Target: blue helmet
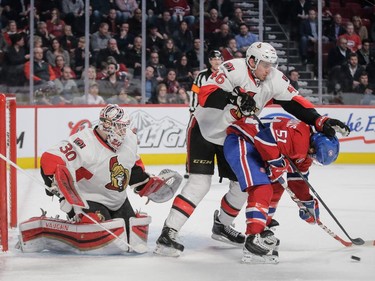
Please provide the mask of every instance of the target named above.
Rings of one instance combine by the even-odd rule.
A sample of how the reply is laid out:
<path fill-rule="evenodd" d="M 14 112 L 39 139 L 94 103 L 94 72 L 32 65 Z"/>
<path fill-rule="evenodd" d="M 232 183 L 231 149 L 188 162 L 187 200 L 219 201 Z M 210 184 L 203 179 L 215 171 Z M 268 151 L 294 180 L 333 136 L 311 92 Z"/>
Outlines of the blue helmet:
<path fill-rule="evenodd" d="M 315 150 L 315 153 L 313 154 L 313 158 L 321 164 L 324 165 L 328 165 L 335 161 L 337 159 L 339 152 L 339 142 L 336 136 L 332 137 L 328 137 L 322 133 L 313 133 L 310 139 L 311 145 Z"/>

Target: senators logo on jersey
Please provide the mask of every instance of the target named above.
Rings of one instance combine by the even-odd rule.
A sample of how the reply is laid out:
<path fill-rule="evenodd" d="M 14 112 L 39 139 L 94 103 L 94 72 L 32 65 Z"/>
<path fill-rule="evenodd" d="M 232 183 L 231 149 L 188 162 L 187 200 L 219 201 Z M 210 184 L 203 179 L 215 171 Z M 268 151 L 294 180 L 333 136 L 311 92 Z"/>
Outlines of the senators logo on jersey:
<path fill-rule="evenodd" d="M 129 170 L 125 169 L 118 161 L 117 156 L 110 158 L 109 168 L 111 176 L 111 182 L 105 185 L 106 188 L 112 190 L 116 190 L 120 192 L 124 191 L 125 189 L 128 185 L 130 177 L 129 176 Z"/>

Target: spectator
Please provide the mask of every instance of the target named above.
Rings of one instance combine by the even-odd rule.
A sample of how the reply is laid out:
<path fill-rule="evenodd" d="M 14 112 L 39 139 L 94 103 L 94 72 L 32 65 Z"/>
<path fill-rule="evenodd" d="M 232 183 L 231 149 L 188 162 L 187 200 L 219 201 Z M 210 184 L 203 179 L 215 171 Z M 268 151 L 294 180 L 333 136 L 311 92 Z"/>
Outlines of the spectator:
<path fill-rule="evenodd" d="M 356 93 L 373 95 L 374 93 L 374 89 L 375 89 L 373 85 L 369 84 L 369 81 L 367 72 L 363 71 L 360 75 L 359 80 L 359 84 L 354 87 L 353 90 Z"/>
<path fill-rule="evenodd" d="M 52 35 L 57 38 L 59 38 L 63 36 L 63 32 L 65 24 L 65 23 L 60 17 L 60 11 L 56 8 L 54 8 L 51 12 L 51 19 L 46 22 L 47 27 L 47 31 Z"/>
<path fill-rule="evenodd" d="M 55 84 L 57 89 L 58 96 L 56 96 L 50 101 L 54 104 L 71 104 L 73 100 L 74 96 L 78 94 L 78 87 L 76 83 L 72 78 L 72 71 L 70 67 L 68 66 L 63 67 L 63 68 L 61 77 L 55 80 Z"/>
<path fill-rule="evenodd" d="M 34 84 L 37 85 L 44 84 L 48 82 L 48 81 L 52 81 L 56 79 L 56 77 L 51 66 L 46 62 L 43 59 L 43 51 L 41 48 L 37 47 L 38 48 L 34 48 L 34 60 L 33 64 L 34 68 L 34 72 L 32 76 L 34 81 Z M 27 80 L 29 80 L 30 76 L 30 61 L 29 61 L 25 63 L 24 68 L 24 73 Z"/>
<path fill-rule="evenodd" d="M 120 105 L 127 104 L 138 104 L 138 101 L 134 98 L 128 95 L 128 94 L 125 88 L 121 88 L 120 92 L 115 96 L 111 97 L 112 98 L 107 99 L 107 103 L 110 104 L 116 104 Z"/>
<path fill-rule="evenodd" d="M 105 60 L 104 62 L 102 62 L 99 69 L 100 69 L 100 71 L 96 73 L 96 80 L 100 80 L 104 79 L 108 77 L 108 64 Z M 82 78 L 83 80 L 83 77 Z"/>
<path fill-rule="evenodd" d="M 107 99 L 110 97 L 117 95 L 120 91 L 120 90 L 123 86 L 124 82 L 124 77 L 117 77 L 116 72 L 116 64 L 114 63 L 108 63 L 107 77 L 101 80 L 100 79 L 99 85 L 100 93 L 103 97 Z"/>
<path fill-rule="evenodd" d="M 130 33 L 129 32 L 129 24 L 127 23 L 122 23 L 120 27 L 120 31 L 116 34 L 115 34 L 113 38 L 116 39 L 117 43 L 119 49 L 125 51 L 125 52 L 133 46 L 134 36 Z"/>
<path fill-rule="evenodd" d="M 36 5 L 40 15 L 40 20 L 42 21 L 46 21 L 51 18 L 51 14 L 53 9 L 59 9 L 57 10 L 61 11 L 61 1 L 59 0 L 44 0 L 43 3 L 43 5 Z M 38 2 L 42 2 L 40 1 L 35 1 Z M 29 2 L 28 0 L 27 2 Z"/>
<path fill-rule="evenodd" d="M 294 70 L 290 70 L 288 74 L 289 74 L 288 77 L 289 75 L 290 84 L 297 90 L 299 90 L 299 86 L 298 82 L 299 78 L 299 74 L 297 70 L 293 69 Z"/>
<path fill-rule="evenodd" d="M 118 31 L 121 23 L 123 22 L 121 17 L 120 13 L 117 13 L 116 9 L 113 8 L 109 10 L 109 14 L 108 15 L 103 22 L 106 22 L 108 25 L 108 31 L 111 36 L 114 36 Z"/>
<path fill-rule="evenodd" d="M 340 37 L 337 42 L 337 46 L 334 47 L 329 51 L 328 56 L 327 63 L 329 72 L 332 69 L 336 66 L 340 66 L 346 63 L 350 53 L 351 53 L 347 46 L 347 39 L 344 37 Z"/>
<path fill-rule="evenodd" d="M 5 32 L 3 32 L 3 36 L 5 43 L 6 41 L 7 46 L 11 46 L 12 44 L 11 38 L 10 40 L 11 35 L 17 34 L 18 32 L 17 25 L 16 21 L 12 20 L 11 19 L 8 23 L 8 25 Z"/>
<path fill-rule="evenodd" d="M 167 92 L 167 86 L 163 83 L 159 83 L 156 89 L 156 95 L 157 97 L 156 104 L 169 104 L 168 96 L 169 98 L 169 96 Z"/>
<path fill-rule="evenodd" d="M 48 25 L 44 22 L 38 22 L 37 27 L 35 34 L 36 35 L 40 37 L 41 37 L 43 43 L 43 47 L 51 46 L 50 45 L 50 43 L 53 38 L 54 40 L 54 36 L 53 35 L 48 33 L 47 26 Z"/>
<path fill-rule="evenodd" d="M 217 10 L 220 18 L 224 21 L 223 22 L 227 23 L 229 19 L 234 13 L 234 5 L 233 1 L 229 0 L 213 0 L 208 2 L 210 2 L 209 8 L 211 9 L 213 8 Z"/>
<path fill-rule="evenodd" d="M 226 61 L 234 58 L 235 54 L 238 50 L 237 47 L 237 43 L 235 39 L 233 38 L 232 38 L 227 41 L 227 45 L 226 48 L 222 49 L 221 54 L 222 52 L 223 60 Z"/>
<path fill-rule="evenodd" d="M 57 55 L 62 55 L 64 58 L 65 64 L 69 66 L 70 64 L 70 56 L 68 52 L 62 48 L 62 47 L 58 39 L 56 38 L 51 40 L 51 50 L 48 50 L 46 53 L 46 59 L 49 64 L 54 67 L 55 65 L 55 59 Z"/>
<path fill-rule="evenodd" d="M 291 37 L 292 40 L 297 40 L 299 39 L 298 34 L 299 34 L 299 30 L 298 30 L 301 25 L 302 21 L 307 19 L 308 17 L 308 12 L 311 8 L 312 6 L 311 1 L 307 0 L 292 0 L 292 3 L 290 7 L 290 14 L 289 12 L 290 17 Z"/>
<path fill-rule="evenodd" d="M 94 66 L 90 65 L 87 71 L 85 70 L 83 70 L 82 75 L 80 80 L 77 80 L 77 84 L 79 92 L 84 94 L 85 92 L 85 80 L 86 74 L 88 79 L 88 84 L 90 85 L 94 83 L 97 83 L 97 78 L 96 69 Z"/>
<path fill-rule="evenodd" d="M 151 66 L 147 66 L 145 72 L 145 93 L 146 103 L 156 103 L 156 87 L 158 83 L 154 75 L 154 68 Z"/>
<path fill-rule="evenodd" d="M 181 21 L 179 28 L 179 29 L 174 32 L 172 38 L 173 38 L 176 45 L 179 49 L 181 52 L 185 52 L 185 53 L 193 49 L 193 35 L 191 31 L 189 30 L 188 25 L 186 21 Z"/>
<path fill-rule="evenodd" d="M 353 89 L 359 85 L 359 78 L 362 73 L 365 69 L 364 67 L 359 65 L 358 62 L 358 57 L 356 53 L 351 53 L 348 59 L 348 63 L 342 66 L 341 69 L 341 79 L 338 81 L 341 81 L 342 90 L 345 92 L 349 92 L 353 91 Z"/>
<path fill-rule="evenodd" d="M 147 13 L 148 17 L 147 20 L 147 24 L 157 25 L 157 20 L 162 17 L 163 12 L 165 11 L 164 2 L 163 0 L 146 0 Z"/>
<path fill-rule="evenodd" d="M 154 76 L 158 82 L 160 82 L 164 80 L 166 78 L 167 74 L 167 69 L 164 65 L 159 62 L 159 53 L 155 51 L 152 51 L 150 55 L 150 59 L 148 65 L 146 66 L 150 66 L 154 68 L 155 72 L 154 71 Z"/>
<path fill-rule="evenodd" d="M 142 30 L 142 10 L 138 8 L 134 10 L 133 16 L 129 18 L 127 22 L 129 23 L 129 31 L 135 36 L 141 36 Z"/>
<path fill-rule="evenodd" d="M 325 35 L 327 30 L 331 24 L 333 20 L 333 16 L 329 6 L 326 5 L 326 1 L 324 0 L 322 0 L 322 23 L 323 35 Z"/>
<path fill-rule="evenodd" d="M 316 53 L 316 45 L 318 41 L 318 25 L 316 12 L 313 8 L 308 11 L 308 18 L 302 21 L 300 27 L 300 42 L 299 46 L 301 58 L 303 63 L 306 64 L 308 59 L 308 55 L 313 57 L 309 58 L 314 60 Z M 322 35 L 322 42 L 328 42 L 328 38 Z"/>
<path fill-rule="evenodd" d="M 115 7 L 113 0 L 91 0 L 90 3 L 92 11 L 92 17 L 97 26 L 98 25 L 102 22 L 102 19 L 104 19 L 108 17 L 110 9 Z"/>
<path fill-rule="evenodd" d="M 62 11 L 64 15 L 64 19 L 66 24 L 68 24 L 72 26 L 74 32 L 75 32 L 79 22 L 80 22 L 82 17 L 84 14 L 84 5 L 83 0 L 62 0 Z"/>
<path fill-rule="evenodd" d="M 332 42 L 336 43 L 338 38 L 342 35 L 346 33 L 346 30 L 342 23 L 342 16 L 338 13 L 334 14 L 333 23 L 330 25 L 326 31 L 325 35 L 327 36 L 330 42 Z"/>
<path fill-rule="evenodd" d="M 346 33 L 340 36 L 339 38 L 341 38 L 343 37 L 347 39 L 347 45 L 349 50 L 354 53 L 359 49 L 361 49 L 362 45 L 361 44 L 361 40 L 359 36 L 354 32 L 354 27 L 353 23 L 349 22 L 346 25 Z"/>
<path fill-rule="evenodd" d="M 364 39 L 368 39 L 368 31 L 366 27 L 362 24 L 362 20 L 361 17 L 357 16 L 353 16 L 352 19 L 353 25 L 354 27 L 354 31 L 360 38 L 362 42 Z"/>
<path fill-rule="evenodd" d="M 84 67 L 85 61 L 85 37 L 80 37 L 78 41 L 78 46 L 74 49 L 74 53 L 72 57 L 72 59 L 74 62 L 74 70 L 77 76 L 77 77 L 81 77 L 81 74 Z"/>
<path fill-rule="evenodd" d="M 220 28 L 223 23 L 223 21 L 219 18 L 218 13 L 219 12 L 215 9 L 211 9 L 209 13 L 209 18 L 206 18 L 204 22 L 204 29 L 205 37 L 207 38 L 210 36 L 214 33 L 216 33 L 220 32 Z"/>
<path fill-rule="evenodd" d="M 117 62 L 117 60 L 112 56 L 108 56 L 106 61 L 108 65 L 109 64 L 112 63 L 116 65 L 116 75 L 120 80 L 124 80 L 124 79 L 129 77 L 130 76 L 129 72 L 127 68 L 123 63 Z"/>
<path fill-rule="evenodd" d="M 66 65 L 65 61 L 64 56 L 60 55 L 57 55 L 55 58 L 55 66 L 52 67 L 55 74 L 56 78 L 60 78 L 62 75 L 62 73 L 63 69 Z M 76 79 L 76 74 L 75 74 L 72 69 L 71 74 L 73 79 Z"/>
<path fill-rule="evenodd" d="M 189 89 L 193 81 L 192 76 L 192 69 L 188 61 L 187 56 L 183 54 L 179 59 L 176 65 L 176 70 L 177 76 L 176 78 L 180 85 L 180 86 L 186 88 L 184 89 Z"/>
<path fill-rule="evenodd" d="M 146 48 L 147 52 L 148 52 L 155 51 L 153 50 L 159 51 L 162 49 L 163 45 L 163 37 L 158 31 L 158 30 L 157 26 L 153 25 L 151 25 L 148 29 L 149 31 L 147 36 L 146 37 Z"/>
<path fill-rule="evenodd" d="M 165 78 L 163 82 L 167 87 L 167 92 L 169 95 L 174 94 L 172 95 L 176 95 L 178 90 L 180 87 L 180 85 L 176 79 L 176 71 L 173 69 L 169 69 L 167 73 L 167 77 Z"/>
<path fill-rule="evenodd" d="M 59 38 L 62 47 L 66 50 L 67 50 L 70 55 L 74 55 L 75 49 L 77 48 L 78 42 L 77 38 L 73 35 L 72 31 L 72 27 L 69 25 L 65 25 L 64 28 L 63 33 L 60 39 Z"/>
<path fill-rule="evenodd" d="M 164 40 L 163 46 L 159 53 L 160 55 L 160 59 L 159 59 L 161 64 L 165 65 L 166 68 L 175 68 L 178 59 L 181 55 L 181 53 L 179 49 L 175 45 L 174 40 L 170 38 L 171 39 L 168 39 Z"/>
<path fill-rule="evenodd" d="M 138 8 L 138 4 L 136 0 L 115 0 L 115 3 L 118 9 L 117 12 L 119 14 L 121 21 L 125 22 L 132 16 L 134 11 Z"/>
<path fill-rule="evenodd" d="M 24 66 L 25 62 L 29 60 L 30 56 L 27 52 L 25 45 L 24 37 L 18 33 L 14 33 L 10 37 L 12 43 L 10 47 L 6 50 L 5 57 L 5 67 L 3 70 L 3 76 L 5 76 L 5 81 L 7 85 L 12 86 L 23 86 L 25 79 L 23 73 Z"/>
<path fill-rule="evenodd" d="M 248 26 L 244 23 L 242 24 L 240 24 L 240 33 L 237 35 L 235 37 L 238 49 L 242 52 L 245 53 L 248 47 L 253 43 L 259 41 L 259 36 L 250 32 L 249 31 Z"/>
<path fill-rule="evenodd" d="M 174 32 L 178 29 L 178 25 L 172 20 L 171 15 L 169 11 L 164 11 L 161 18 L 157 20 L 157 24 L 156 24 L 160 33 L 161 33 L 164 39 L 166 39 L 171 38 Z"/>
<path fill-rule="evenodd" d="M 108 56 L 111 56 L 115 58 L 116 62 L 120 63 L 125 64 L 125 53 L 124 51 L 119 49 L 117 43 L 116 39 L 112 38 L 109 38 L 107 48 L 103 49 L 100 50 L 97 56 L 96 63 L 97 67 L 98 66 L 102 63 L 100 62 L 107 61 Z"/>
<path fill-rule="evenodd" d="M 193 49 L 189 51 L 186 53 L 188 60 L 190 63 L 191 67 L 196 68 L 200 67 L 200 50 L 201 42 L 199 38 L 195 38 L 193 42 Z M 206 57 L 206 55 L 203 56 Z"/>
<path fill-rule="evenodd" d="M 165 1 L 164 2 L 165 8 L 170 12 L 172 16 L 172 20 L 176 23 L 181 23 L 179 22 L 185 21 L 191 28 L 194 23 L 195 19 L 195 17 L 191 14 L 191 10 L 187 0 L 167 0 Z"/>
<path fill-rule="evenodd" d="M 370 42 L 368 39 L 364 39 L 363 41 L 362 39 L 362 48 L 356 52 L 358 56 L 358 62 L 359 64 L 364 66 L 365 67 L 371 62 L 369 61 L 374 59 L 372 56 L 370 48 Z"/>
<path fill-rule="evenodd" d="M 221 50 L 225 48 L 228 41 L 232 38 L 234 38 L 234 37 L 230 32 L 229 26 L 225 23 L 220 26 L 220 31 L 216 33 L 212 33 L 209 40 L 209 49 L 211 50 L 216 49 Z"/>
<path fill-rule="evenodd" d="M 96 56 L 99 52 L 102 48 L 103 49 L 107 48 L 108 44 L 108 40 L 111 38 L 108 29 L 109 27 L 107 23 L 102 22 L 99 27 L 99 30 L 91 35 L 90 44 L 91 42 L 91 48 L 93 52 L 94 58 L 96 58 Z"/>
<path fill-rule="evenodd" d="M 241 8 L 237 8 L 234 10 L 234 14 L 233 16 L 228 23 L 232 33 L 236 35 L 240 33 L 240 25 L 246 23 L 243 18 L 243 10 L 242 12 Z"/>
<path fill-rule="evenodd" d="M 177 92 L 176 98 L 173 103 L 178 104 L 182 104 L 189 105 L 189 98 L 185 88 L 184 87 L 180 87 Z"/>
<path fill-rule="evenodd" d="M 99 95 L 99 87 L 98 83 L 94 82 L 89 85 L 89 91 L 87 96 L 87 100 L 87 104 L 91 105 L 106 104 L 102 96 Z M 86 97 L 82 97 L 85 98 L 86 98 Z"/>

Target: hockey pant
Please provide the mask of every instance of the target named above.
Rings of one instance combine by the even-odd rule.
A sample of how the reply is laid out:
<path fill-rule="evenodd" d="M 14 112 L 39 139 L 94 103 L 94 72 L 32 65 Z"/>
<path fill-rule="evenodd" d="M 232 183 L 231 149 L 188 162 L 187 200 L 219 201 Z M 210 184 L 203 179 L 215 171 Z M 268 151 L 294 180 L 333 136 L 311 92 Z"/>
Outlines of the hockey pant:
<path fill-rule="evenodd" d="M 165 222 L 167 226 L 179 231 L 193 213 L 195 209 L 208 192 L 210 188 L 212 180 L 212 175 L 194 174 L 190 174 L 189 178 L 182 190 L 180 194 L 176 196 L 169 214 Z M 219 218 L 224 225 L 230 225 L 238 214 L 245 202 L 246 202 L 247 196 L 246 192 L 242 192 L 237 182 L 231 181 L 229 187 L 229 191 L 224 196 L 221 201 L 221 210 Z"/>
<path fill-rule="evenodd" d="M 141 244 L 147 246 L 149 224 L 151 223 L 151 217 L 141 213 L 138 217 L 130 217 L 129 222 L 130 235 L 128 240 L 125 225 L 125 221 L 120 218 L 105 221 L 100 223 L 106 230 L 94 223 L 81 223 L 45 217 L 34 217 L 26 221 L 19 224 L 19 232 L 20 230 L 19 241 L 20 249 L 24 252 L 40 252 L 46 250 L 57 252 L 62 252 L 92 255 L 103 254 L 120 254 L 128 252 L 132 252 L 132 248 L 127 245 L 134 246 Z M 108 230 L 117 236 L 110 234 Z"/>

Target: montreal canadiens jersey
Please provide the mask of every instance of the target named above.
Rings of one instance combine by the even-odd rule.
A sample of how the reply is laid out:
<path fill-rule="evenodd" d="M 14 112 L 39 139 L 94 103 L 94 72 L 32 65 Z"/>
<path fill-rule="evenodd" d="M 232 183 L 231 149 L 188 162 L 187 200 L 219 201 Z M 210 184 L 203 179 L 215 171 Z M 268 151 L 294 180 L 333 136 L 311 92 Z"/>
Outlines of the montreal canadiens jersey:
<path fill-rule="evenodd" d="M 282 102 L 289 102 L 293 100 L 297 100 L 302 101 L 304 107 L 314 108 L 312 104 L 298 95 L 298 91 L 291 86 L 287 77 L 280 71 L 273 67 L 270 73 L 265 80 L 261 82 L 254 78 L 246 63 L 245 59 L 232 59 L 220 65 L 219 70 L 211 75 L 200 89 L 199 100 L 199 104 L 194 113 L 201 130 L 203 137 L 214 144 L 223 145 L 226 135 L 226 128 L 241 117 L 239 113 L 236 105 L 228 104 L 227 99 L 227 93 L 231 93 L 236 86 L 243 88 L 246 92 L 250 92 L 256 103 L 257 110 L 256 113 L 258 115 L 266 105 L 271 104 L 276 100 Z"/>
<path fill-rule="evenodd" d="M 262 119 L 263 127 L 259 125 L 257 121 L 251 118 L 243 118 L 235 122 L 228 127 L 227 132 L 229 134 L 235 134 L 243 138 L 248 142 L 253 143 L 263 160 L 266 161 L 279 158 L 280 154 L 288 156 L 296 165 L 301 171 L 306 172 L 312 163 L 312 159 L 307 157 L 310 145 L 310 126 L 305 123 L 295 119 L 278 117 L 274 119 Z"/>
<path fill-rule="evenodd" d="M 41 165 L 45 174 L 52 175 L 55 173 L 56 163 L 62 160 L 70 171 L 77 185 L 77 189 L 85 200 L 97 202 L 102 204 L 111 210 L 118 210 L 127 198 L 126 189 L 130 182 L 132 168 L 136 165 L 137 161 L 141 162 L 137 153 L 137 136 L 130 130 L 127 129 L 125 139 L 119 150 L 115 152 L 101 139 L 94 129 L 90 128 L 86 128 L 69 137 L 69 139 L 62 141 L 45 152 L 42 156 L 41 161 Z"/>

